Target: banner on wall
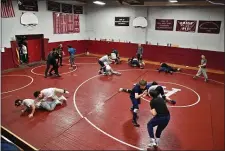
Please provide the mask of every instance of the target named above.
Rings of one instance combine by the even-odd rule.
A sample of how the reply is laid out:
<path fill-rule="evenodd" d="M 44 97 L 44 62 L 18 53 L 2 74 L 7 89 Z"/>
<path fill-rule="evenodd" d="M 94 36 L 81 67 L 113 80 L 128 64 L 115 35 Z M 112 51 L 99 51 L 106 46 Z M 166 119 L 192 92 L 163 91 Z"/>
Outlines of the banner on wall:
<path fill-rule="evenodd" d="M 54 34 L 65 34 L 76 33 L 80 33 L 80 28 L 79 15 L 73 14 L 61 13 L 53 12 L 53 26 Z"/>
<path fill-rule="evenodd" d="M 38 0 L 18 0 L 18 6 L 19 10 L 26 11 L 38 11 Z"/>
<path fill-rule="evenodd" d="M 174 20 L 172 19 L 156 19 L 155 28 L 155 30 L 162 30 L 173 31 L 174 24 Z"/>
<path fill-rule="evenodd" d="M 221 21 L 199 21 L 198 29 L 198 33 L 207 33 L 214 34 L 218 34 L 220 33 Z"/>
<path fill-rule="evenodd" d="M 129 26 L 129 23 L 130 17 L 115 17 L 115 26 Z"/>
<path fill-rule="evenodd" d="M 195 32 L 196 28 L 197 21 L 195 20 L 177 20 L 176 31 L 189 32 Z"/>

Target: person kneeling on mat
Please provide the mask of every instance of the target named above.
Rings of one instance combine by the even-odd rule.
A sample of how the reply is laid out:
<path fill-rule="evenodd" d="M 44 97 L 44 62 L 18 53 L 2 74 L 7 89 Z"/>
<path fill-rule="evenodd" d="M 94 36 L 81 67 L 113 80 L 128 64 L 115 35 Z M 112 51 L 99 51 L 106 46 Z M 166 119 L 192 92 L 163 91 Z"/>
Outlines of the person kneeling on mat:
<path fill-rule="evenodd" d="M 105 62 L 104 65 L 105 63 L 105 71 L 107 72 L 102 72 L 103 75 L 110 75 L 114 74 L 117 75 L 121 75 L 121 73 L 113 70 L 109 64 Z"/>
<path fill-rule="evenodd" d="M 118 90 L 121 92 L 129 92 L 130 94 L 130 98 L 132 102 L 132 106 L 133 105 L 130 110 L 131 110 L 133 114 L 133 118 L 132 122 L 135 127 L 139 127 L 140 126 L 137 122 L 138 116 L 137 114 L 139 109 L 139 105 L 141 102 L 141 98 L 146 96 L 147 94 L 147 89 L 146 84 L 147 86 L 147 81 L 143 80 L 140 80 L 139 83 L 134 86 L 132 90 L 121 88 Z"/>
<path fill-rule="evenodd" d="M 173 74 L 173 72 L 176 72 L 181 71 L 180 68 L 176 68 L 168 65 L 169 64 L 164 63 L 160 63 L 160 68 L 158 70 L 159 73 L 163 71 L 163 72 Z"/>
<path fill-rule="evenodd" d="M 48 101 L 40 102 L 35 102 L 35 100 L 31 99 L 18 99 L 16 100 L 15 101 L 15 105 L 16 107 L 20 106 L 24 106 L 25 108 L 26 109 L 22 109 L 21 112 L 23 113 L 28 112 L 32 112 L 27 116 L 30 118 L 32 118 L 36 109 L 44 109 L 48 111 L 50 111 L 54 110 L 55 106 L 59 104 L 62 105 L 62 102 L 58 100 L 50 101 L 52 102 Z"/>
<path fill-rule="evenodd" d="M 69 92 L 64 89 L 54 88 L 48 88 L 44 89 L 40 91 L 35 91 L 33 95 L 34 95 L 35 99 L 36 97 L 37 99 L 42 101 L 55 100 L 63 101 L 64 99 L 64 101 L 68 100 L 62 95 L 59 97 L 56 95 L 59 94 L 65 93 L 69 94 Z"/>
<path fill-rule="evenodd" d="M 153 98 L 150 102 L 151 113 L 153 116 L 153 118 L 147 123 L 147 127 L 150 138 L 150 144 L 147 145 L 150 147 L 157 147 L 159 144 L 160 139 L 162 132 L 167 126 L 170 120 L 170 113 L 165 102 L 163 98 L 159 97 L 158 98 L 159 92 L 155 90 L 150 90 L 149 95 Z M 153 129 L 156 125 L 157 127 L 155 135 L 156 137 L 155 139 L 154 135 L 154 131 Z"/>
<path fill-rule="evenodd" d="M 99 71 L 99 74 L 103 73 L 101 72 L 106 72 L 106 68 L 105 63 L 110 64 L 108 63 L 113 61 L 111 58 L 111 54 L 108 54 L 104 56 L 99 59 L 98 62 L 101 67 Z"/>
<path fill-rule="evenodd" d="M 145 64 L 144 63 L 141 57 L 139 61 L 138 60 L 136 57 L 131 57 L 133 58 L 128 59 L 128 64 L 133 67 L 138 67 L 142 69 L 143 69 Z"/>

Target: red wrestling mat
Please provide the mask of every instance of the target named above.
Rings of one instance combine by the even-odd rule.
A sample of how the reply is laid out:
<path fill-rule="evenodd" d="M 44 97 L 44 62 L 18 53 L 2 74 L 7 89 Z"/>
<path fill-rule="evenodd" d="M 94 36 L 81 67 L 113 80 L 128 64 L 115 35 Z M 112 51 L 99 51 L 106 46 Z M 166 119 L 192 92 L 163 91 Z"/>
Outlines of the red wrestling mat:
<path fill-rule="evenodd" d="M 169 124 L 162 134 L 160 145 L 160 150 L 224 150 L 224 83 L 210 80 L 208 84 L 201 78 L 193 81 L 191 73 L 176 73 L 172 75 L 155 72 L 156 67 L 148 64 L 144 70 L 130 68 L 124 61 L 121 65 L 112 65 L 113 69 L 118 70 L 123 74 L 120 76 L 101 76 L 97 75 L 99 68 L 96 58 L 80 57 L 76 59 L 78 68 L 74 71 L 69 70 L 69 65 L 65 65 L 58 70 L 63 73 L 61 78 L 45 78 L 39 74 L 44 74 L 45 67 L 37 67 L 19 71 L 11 72 L 9 76 L 2 77 L 2 113 L 2 125 L 33 146 L 38 149 L 49 150 L 130 150 L 146 149 L 149 142 L 149 138 L 147 130 L 147 123 L 151 118 L 149 103 L 150 98 L 146 97 L 142 102 L 140 106 L 139 119 L 140 128 L 133 127 L 131 121 L 132 115 L 130 111 L 131 103 L 129 99 L 129 95 L 123 92 L 118 93 L 119 87 L 128 88 L 132 88 L 133 84 L 143 78 L 150 82 L 154 80 L 157 81 L 169 91 L 176 89 L 176 93 L 171 94 L 170 98 L 177 100 L 177 105 L 168 107 L 172 116 Z M 20 115 L 20 109 L 14 107 L 14 100 L 18 98 L 33 98 L 33 92 L 48 87 L 53 87 L 66 88 L 70 93 L 67 97 L 67 104 L 57 107 L 53 112 L 41 111 L 36 111 L 32 119 Z M 212 80 L 219 80 L 223 79 L 223 75 L 208 75 L 217 78 Z M 68 64 L 67 59 L 64 64 Z"/>

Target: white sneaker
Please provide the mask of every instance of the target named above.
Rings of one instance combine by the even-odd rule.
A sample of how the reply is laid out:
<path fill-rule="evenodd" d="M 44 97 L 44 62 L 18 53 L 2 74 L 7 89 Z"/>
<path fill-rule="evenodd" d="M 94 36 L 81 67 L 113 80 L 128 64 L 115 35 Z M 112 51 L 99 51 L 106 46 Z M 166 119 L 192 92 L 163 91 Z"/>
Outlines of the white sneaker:
<path fill-rule="evenodd" d="M 157 147 L 157 145 L 155 139 L 151 138 L 150 144 L 148 144 L 148 147 Z"/>
<path fill-rule="evenodd" d="M 123 88 L 119 88 L 119 92 L 122 92 L 123 90 Z"/>
<path fill-rule="evenodd" d="M 148 144 L 148 147 L 157 147 L 157 146 L 155 142 L 150 142 L 152 143 Z"/>

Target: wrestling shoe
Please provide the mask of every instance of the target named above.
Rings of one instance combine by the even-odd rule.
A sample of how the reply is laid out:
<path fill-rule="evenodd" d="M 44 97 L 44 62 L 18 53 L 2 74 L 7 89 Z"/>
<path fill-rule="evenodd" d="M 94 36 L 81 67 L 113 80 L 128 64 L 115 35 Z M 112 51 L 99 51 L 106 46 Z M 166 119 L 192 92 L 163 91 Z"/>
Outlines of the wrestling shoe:
<path fill-rule="evenodd" d="M 203 80 L 207 83 L 208 81 L 208 79 Z"/>
<path fill-rule="evenodd" d="M 136 127 L 140 127 L 140 126 L 136 121 L 132 120 L 133 125 Z"/>
<path fill-rule="evenodd" d="M 174 105 L 176 104 L 176 101 L 175 100 L 171 100 L 171 104 Z"/>

